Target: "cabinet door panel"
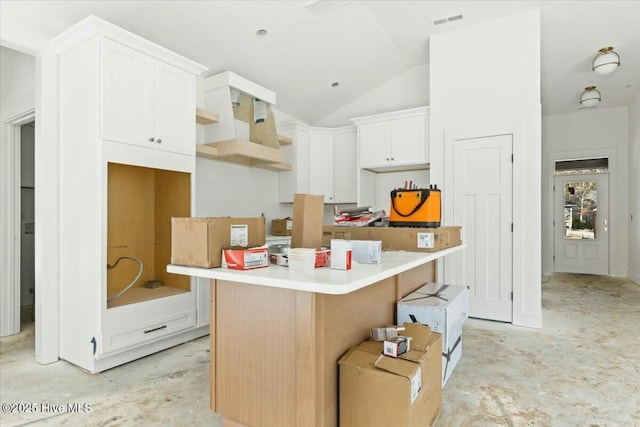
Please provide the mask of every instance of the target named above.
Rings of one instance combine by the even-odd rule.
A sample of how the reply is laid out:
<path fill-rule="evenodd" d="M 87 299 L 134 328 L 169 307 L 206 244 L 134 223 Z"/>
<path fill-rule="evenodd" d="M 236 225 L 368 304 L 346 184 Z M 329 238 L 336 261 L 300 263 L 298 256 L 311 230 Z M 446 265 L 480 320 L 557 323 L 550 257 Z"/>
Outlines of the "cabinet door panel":
<path fill-rule="evenodd" d="M 153 58 L 109 40 L 103 40 L 102 83 L 102 138 L 114 141 L 148 146 L 152 143 L 148 140 L 154 136 L 153 129 Z"/>
<path fill-rule="evenodd" d="M 391 156 L 393 165 L 408 164 L 424 162 L 426 149 L 425 130 L 425 116 L 419 116 L 390 120 L 390 132 Z"/>
<path fill-rule="evenodd" d="M 356 132 L 336 134 L 334 141 L 334 203 L 356 203 L 357 199 L 357 136 Z"/>
<path fill-rule="evenodd" d="M 383 121 L 383 122 L 364 124 L 358 127 L 360 167 L 365 168 L 389 165 L 390 157 L 388 142 L 389 134 L 389 121 Z"/>
<path fill-rule="evenodd" d="M 333 135 L 317 134 L 311 133 L 310 140 L 309 188 L 311 194 L 323 194 L 325 203 L 334 203 L 334 185 L 333 180 L 334 172 L 333 157 L 334 159 Z"/>
<path fill-rule="evenodd" d="M 195 155 L 195 106 L 194 77 L 173 66 L 157 61 L 155 69 L 155 136 L 156 148 L 186 154 Z"/>

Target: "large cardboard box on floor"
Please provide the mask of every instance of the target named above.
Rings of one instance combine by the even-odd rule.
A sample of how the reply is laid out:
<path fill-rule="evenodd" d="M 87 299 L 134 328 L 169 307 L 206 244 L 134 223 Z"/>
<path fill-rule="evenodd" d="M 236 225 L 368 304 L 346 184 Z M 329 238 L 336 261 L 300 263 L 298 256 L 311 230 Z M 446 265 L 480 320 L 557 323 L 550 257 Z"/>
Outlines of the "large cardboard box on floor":
<path fill-rule="evenodd" d="M 468 316 L 469 298 L 467 287 L 429 283 L 403 298 L 397 304 L 397 323 L 409 322 L 418 323 L 429 326 L 431 330 L 443 334 L 442 369 L 442 387 L 446 384 L 462 355 L 462 331 L 463 325 Z"/>
<path fill-rule="evenodd" d="M 460 226 L 447 226 L 432 228 L 390 227 L 357 227 L 335 226 L 323 226 L 322 245 L 328 245 L 331 239 L 360 240 L 382 240 L 382 251 L 389 251 L 402 250 L 416 252 L 433 252 L 461 244 Z"/>
<path fill-rule="evenodd" d="M 172 221 L 171 240 L 171 263 L 175 264 L 207 268 L 221 267 L 222 249 L 232 247 L 256 247 L 263 246 L 266 240 L 265 223 L 265 218 L 240 218 L 222 217 L 200 218 L 181 218 L 173 217 Z"/>
<path fill-rule="evenodd" d="M 442 343 L 442 338 L 440 334 L 432 332 L 421 324 L 407 324 L 408 328 L 403 334 L 412 337 L 411 350 L 395 358 L 382 355 L 383 342 L 367 341 L 351 349 L 339 360 L 339 418 L 341 426 L 358 427 L 385 426 L 404 427 L 432 427 L 441 413 L 442 401 L 440 356 Z"/>

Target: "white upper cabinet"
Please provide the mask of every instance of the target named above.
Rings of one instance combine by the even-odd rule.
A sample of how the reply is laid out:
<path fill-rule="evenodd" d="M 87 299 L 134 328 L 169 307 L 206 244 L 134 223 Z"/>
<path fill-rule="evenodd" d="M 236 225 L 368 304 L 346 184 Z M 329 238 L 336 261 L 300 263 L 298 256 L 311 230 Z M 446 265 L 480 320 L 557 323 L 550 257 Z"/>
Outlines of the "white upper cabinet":
<path fill-rule="evenodd" d="M 348 131 L 335 133 L 334 142 L 334 203 L 355 203 L 357 200 L 357 133 L 354 128 Z"/>
<path fill-rule="evenodd" d="M 278 176 L 279 192 L 279 203 L 292 203 L 294 194 L 308 194 L 310 182 L 309 165 L 310 161 L 310 142 L 309 127 L 301 123 L 295 122 L 290 122 L 278 127 L 279 133 L 292 139 L 292 144 L 283 146 L 279 149 L 283 152 L 286 162 L 292 165 L 292 171 L 287 171 L 279 172 Z"/>
<path fill-rule="evenodd" d="M 334 198 L 334 136 L 329 133 L 321 133 L 316 131 L 311 133 L 310 138 L 310 157 L 309 172 L 310 194 L 319 194 L 324 195 L 324 203 L 335 203 Z"/>
<path fill-rule="evenodd" d="M 292 164 L 292 171 L 279 172 L 279 202 L 284 203 L 293 203 L 293 195 L 299 193 L 320 194 L 324 195 L 324 202 L 328 204 L 347 203 L 355 203 L 357 199 L 357 139 L 355 127 L 351 126 L 338 128 L 311 127 L 298 122 L 293 122 L 279 126 L 279 132 L 292 138 L 292 145 L 280 148 L 286 153 L 286 160 Z"/>
<path fill-rule="evenodd" d="M 101 134 L 103 139 L 173 152 L 191 155 L 195 155 L 195 128 L 193 115 L 195 110 L 195 79 L 194 75 L 128 47 L 108 39 L 102 39 L 102 46 L 102 121 Z"/>
<path fill-rule="evenodd" d="M 378 172 L 424 168 L 428 168 L 428 107 L 421 107 L 412 109 L 352 119 L 358 129 L 359 167 L 363 169 L 367 169 Z"/>

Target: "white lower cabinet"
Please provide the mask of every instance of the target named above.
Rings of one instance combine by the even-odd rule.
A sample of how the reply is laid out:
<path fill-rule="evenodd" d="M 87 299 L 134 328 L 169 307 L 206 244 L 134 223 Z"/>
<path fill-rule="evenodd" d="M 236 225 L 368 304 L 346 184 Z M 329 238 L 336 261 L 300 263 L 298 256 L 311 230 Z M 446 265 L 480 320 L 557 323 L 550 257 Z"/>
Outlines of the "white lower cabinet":
<path fill-rule="evenodd" d="M 166 273 L 171 256 L 171 217 L 190 216 L 193 211 L 195 190 L 195 75 L 200 74 L 205 68 L 97 18 L 89 17 L 50 42 L 59 57 L 60 191 L 60 229 L 59 266 L 60 357 L 91 372 L 98 372 L 207 334 L 209 325 L 198 324 L 198 308 L 195 278 Z M 178 71 L 179 78 L 152 76 L 152 84 L 127 72 L 118 75 L 119 66 L 112 70 L 113 57 L 105 56 L 101 46 L 115 46 L 116 51 L 131 54 L 118 60 L 121 66 L 134 58 L 133 63 L 157 71 Z M 178 145 L 145 144 L 129 137 L 146 134 L 148 129 L 162 129 L 167 141 L 180 141 Z M 118 111 L 131 113 L 140 106 L 144 114 L 135 118 L 145 122 L 137 128 L 133 118 L 124 117 Z M 104 127 L 113 118 L 131 132 L 110 133 L 114 128 Z M 114 77 L 118 83 L 117 89 L 105 82 L 105 76 Z M 160 108 L 159 103 L 169 104 L 172 99 L 176 101 L 176 112 L 171 106 Z M 126 91 L 133 95 L 133 105 L 127 105 Z M 145 97 L 154 100 L 147 107 Z"/>
<path fill-rule="evenodd" d="M 192 328 L 196 326 L 196 309 L 195 308 L 182 312 L 173 312 L 170 314 L 153 318 L 148 318 L 138 324 L 104 332 L 100 336 L 100 338 L 97 343 L 100 347 L 96 351 L 96 358 L 99 359 L 110 353 L 116 352 L 143 345 L 149 342 L 158 340 Z"/>
<path fill-rule="evenodd" d="M 279 172 L 279 199 L 281 203 L 293 203 L 293 195 L 297 193 L 305 193 L 323 195 L 325 204 L 355 203 L 357 198 L 357 135 L 355 127 L 351 126 L 335 128 L 312 127 L 296 122 L 279 126 L 279 133 L 292 137 L 293 141 L 292 146 L 280 148 L 287 150 L 288 160 L 293 166 L 293 172 Z"/>

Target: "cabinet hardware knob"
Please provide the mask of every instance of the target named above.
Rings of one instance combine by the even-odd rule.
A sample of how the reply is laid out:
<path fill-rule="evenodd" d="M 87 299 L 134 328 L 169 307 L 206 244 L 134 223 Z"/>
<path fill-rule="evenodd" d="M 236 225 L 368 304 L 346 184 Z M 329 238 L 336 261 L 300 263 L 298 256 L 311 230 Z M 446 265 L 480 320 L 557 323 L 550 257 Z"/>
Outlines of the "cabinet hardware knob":
<path fill-rule="evenodd" d="M 392 156 L 391 161 L 394 161 L 394 158 Z"/>
<path fill-rule="evenodd" d="M 161 139 L 157 139 L 156 143 L 160 143 L 163 141 Z"/>
<path fill-rule="evenodd" d="M 385 159 L 388 161 L 391 159 L 387 158 Z"/>
<path fill-rule="evenodd" d="M 152 137 L 150 137 L 149 140 L 150 142 L 154 142 L 154 138 Z"/>

